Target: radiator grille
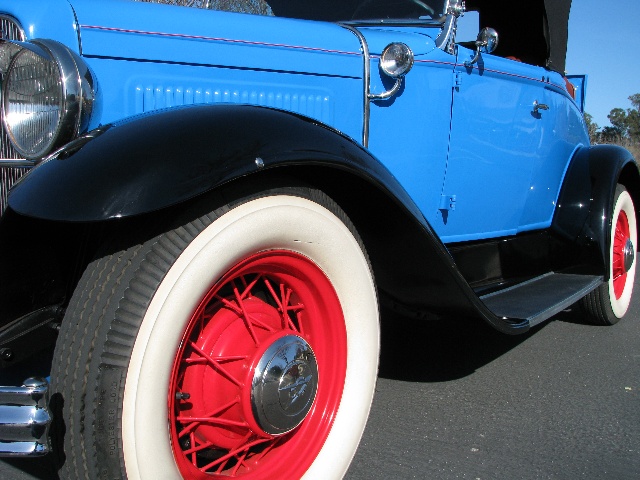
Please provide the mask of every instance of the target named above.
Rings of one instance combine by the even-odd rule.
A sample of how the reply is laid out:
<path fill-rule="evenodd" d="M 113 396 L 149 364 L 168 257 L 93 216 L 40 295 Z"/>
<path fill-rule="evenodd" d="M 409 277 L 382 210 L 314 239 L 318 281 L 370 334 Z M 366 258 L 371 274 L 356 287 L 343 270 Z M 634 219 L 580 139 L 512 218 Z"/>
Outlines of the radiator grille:
<path fill-rule="evenodd" d="M 0 25 L 2 32 L 2 39 L 8 40 L 19 41 L 25 41 L 25 36 L 24 31 L 21 27 L 16 20 L 11 17 L 4 15 L 0 15 Z"/>
<path fill-rule="evenodd" d="M 4 212 L 7 206 L 7 200 L 9 189 L 23 174 L 27 172 L 27 168 L 0 167 L 0 214 Z M 25 35 L 24 31 L 15 19 L 6 15 L 0 15 L 1 38 L 4 40 L 19 41 L 25 41 Z M 20 157 L 13 148 L 8 138 L 3 126 L 0 132 L 0 161 L 4 159 L 19 159 Z M 0 86 L 2 83 L 2 78 L 0 72 Z"/>

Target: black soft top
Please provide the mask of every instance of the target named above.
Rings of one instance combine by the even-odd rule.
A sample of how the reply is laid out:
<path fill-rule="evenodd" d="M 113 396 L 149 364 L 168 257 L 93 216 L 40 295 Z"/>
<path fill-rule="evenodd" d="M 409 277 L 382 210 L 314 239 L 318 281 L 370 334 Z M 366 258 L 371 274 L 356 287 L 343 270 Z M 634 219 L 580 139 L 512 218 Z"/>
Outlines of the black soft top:
<path fill-rule="evenodd" d="M 566 63 L 566 56 L 568 36 L 568 23 L 571 4 L 571 0 L 530 0 L 524 1 L 502 0 L 466 0 L 467 10 L 475 10 L 479 12 L 481 27 L 492 27 L 499 33 L 499 46 L 495 53 L 500 56 L 517 58 L 525 62 L 546 67 L 564 74 Z"/>

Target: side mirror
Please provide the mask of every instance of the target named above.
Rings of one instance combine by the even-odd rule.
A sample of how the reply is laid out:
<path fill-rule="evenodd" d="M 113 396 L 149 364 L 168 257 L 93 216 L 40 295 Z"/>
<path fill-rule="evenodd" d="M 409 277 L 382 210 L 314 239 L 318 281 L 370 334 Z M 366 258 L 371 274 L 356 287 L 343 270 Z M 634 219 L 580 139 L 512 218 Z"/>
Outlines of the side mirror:
<path fill-rule="evenodd" d="M 476 53 L 473 59 L 465 62 L 465 66 L 469 67 L 476 63 L 483 52 L 489 54 L 494 52 L 498 46 L 499 40 L 498 34 L 495 29 L 486 27 L 481 30 L 475 43 L 476 47 Z"/>

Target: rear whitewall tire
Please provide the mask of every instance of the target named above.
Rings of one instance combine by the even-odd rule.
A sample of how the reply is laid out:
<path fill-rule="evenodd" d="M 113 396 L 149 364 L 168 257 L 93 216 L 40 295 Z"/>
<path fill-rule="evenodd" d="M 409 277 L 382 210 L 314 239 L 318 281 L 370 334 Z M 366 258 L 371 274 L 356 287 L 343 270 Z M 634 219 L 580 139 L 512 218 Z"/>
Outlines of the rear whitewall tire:
<path fill-rule="evenodd" d="M 378 307 L 375 287 L 367 258 L 358 241 L 340 218 L 323 206 L 307 198 L 281 194 L 255 198 L 230 209 L 207 227 L 188 245 L 173 264 L 160 284 L 144 316 L 134 344 L 124 390 L 122 425 L 125 468 L 129 479 L 181 478 L 174 460 L 167 423 L 169 414 L 167 400 L 174 357 L 170 352 L 177 351 L 190 315 L 218 278 L 244 258 L 258 252 L 278 249 L 295 252 L 312 260 L 324 273 L 333 285 L 343 310 L 347 335 L 347 367 L 343 395 L 330 432 L 320 452 L 303 478 L 342 478 L 355 452 L 366 423 L 375 387 L 379 349 Z"/>
<path fill-rule="evenodd" d="M 614 325 L 625 316 L 629 308 L 633 294 L 637 264 L 637 239 L 638 241 L 636 210 L 631 196 L 624 186 L 619 184 L 616 188 L 614 194 L 609 235 L 610 241 L 608 256 L 608 280 L 581 300 L 580 304 L 585 312 L 587 321 L 596 325 Z M 632 257 L 623 253 L 624 247 L 630 241 L 635 250 Z M 625 259 L 633 259 L 630 265 L 625 265 Z"/>
<path fill-rule="evenodd" d="M 607 283 L 612 311 L 616 318 L 620 319 L 625 315 L 629 308 L 634 287 L 637 258 L 637 221 L 635 213 L 635 208 L 631 197 L 627 190 L 623 189 L 616 192 L 616 201 L 612 217 L 611 236 L 609 258 L 613 260 L 614 254 L 613 250 L 616 243 L 614 239 L 616 234 L 616 225 L 622 212 L 626 215 L 630 232 L 631 241 L 636 249 L 636 255 L 632 266 L 628 272 L 622 293 L 618 299 L 614 287 L 614 272 L 613 261 L 610 261 L 609 270 L 609 280 Z"/>

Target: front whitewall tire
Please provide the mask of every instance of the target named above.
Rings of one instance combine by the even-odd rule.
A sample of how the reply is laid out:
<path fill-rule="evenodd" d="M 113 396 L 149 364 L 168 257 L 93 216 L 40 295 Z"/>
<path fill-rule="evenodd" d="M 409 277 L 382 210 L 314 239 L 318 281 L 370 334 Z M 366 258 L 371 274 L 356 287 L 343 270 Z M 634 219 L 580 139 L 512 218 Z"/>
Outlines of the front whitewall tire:
<path fill-rule="evenodd" d="M 339 478 L 343 476 L 354 454 L 365 426 L 375 386 L 379 348 L 378 308 L 375 288 L 367 258 L 348 227 L 330 210 L 309 199 L 290 195 L 274 195 L 254 199 L 233 208 L 204 229 L 186 248 L 173 264 L 160 284 L 143 319 L 133 349 L 127 374 L 124 394 L 122 424 L 126 472 L 129 479 L 181 478 L 174 459 L 167 425 L 168 411 L 167 400 L 173 361 L 189 317 L 208 290 L 230 268 L 244 258 L 256 252 L 275 249 L 292 251 L 307 257 L 319 266 L 334 287 L 343 309 L 347 334 L 347 369 L 343 395 L 330 432 L 323 447 L 303 478 Z"/>

